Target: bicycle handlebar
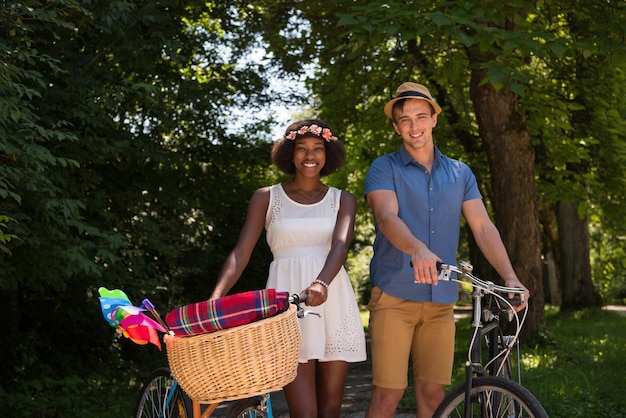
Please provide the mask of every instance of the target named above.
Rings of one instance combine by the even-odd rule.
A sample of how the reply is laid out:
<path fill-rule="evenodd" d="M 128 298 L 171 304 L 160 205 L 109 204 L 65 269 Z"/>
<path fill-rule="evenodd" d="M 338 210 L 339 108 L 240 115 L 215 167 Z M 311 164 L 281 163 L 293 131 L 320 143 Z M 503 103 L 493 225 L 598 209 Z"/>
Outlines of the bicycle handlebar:
<path fill-rule="evenodd" d="M 292 294 L 289 298 L 289 303 L 294 304 L 297 308 L 297 317 L 302 318 L 308 315 L 320 316 L 319 313 L 309 310 L 305 310 L 301 304 L 306 302 L 307 298 L 306 292 L 301 294 Z"/>
<path fill-rule="evenodd" d="M 470 281 L 473 286 L 480 288 L 489 293 L 496 293 L 503 297 L 506 297 L 513 306 L 520 306 L 524 301 L 524 294 L 525 290 L 522 288 L 509 287 L 498 285 L 490 281 L 485 281 L 472 274 L 473 267 L 468 262 L 459 262 L 459 266 L 437 263 L 438 270 L 440 271 L 439 280 L 450 281 L 450 273 L 455 272 Z M 508 297 L 509 294 L 513 294 L 513 298 Z"/>
<path fill-rule="evenodd" d="M 303 294 L 292 294 L 289 298 L 289 303 L 291 303 L 295 305 L 299 305 L 301 303 L 305 303 L 307 299 L 307 294 L 305 293 L 301 293 Z"/>
<path fill-rule="evenodd" d="M 473 266 L 466 262 L 460 261 L 458 266 L 436 262 L 436 266 L 439 273 L 438 279 L 442 281 L 447 281 L 454 280 L 450 277 L 452 272 L 458 273 L 469 280 L 473 286 L 477 287 L 487 292 L 496 294 L 502 297 L 506 297 L 512 306 L 520 306 L 524 301 L 524 289 L 520 288 L 509 287 L 498 285 L 490 281 L 485 281 L 477 277 L 472 274 Z M 410 266 L 413 267 L 413 262 L 410 260 Z M 513 294 L 513 298 L 508 297 L 509 294 Z"/>
<path fill-rule="evenodd" d="M 513 336 L 506 343 L 506 348 L 501 350 L 500 353 L 490 360 L 484 368 L 488 368 L 496 359 L 502 357 L 506 358 L 509 354 L 514 344 L 518 339 L 520 331 L 525 321 L 529 309 L 525 310 L 521 320 L 517 311 L 514 307 L 518 307 L 523 304 L 524 300 L 525 289 L 509 287 L 497 285 L 493 282 L 480 279 L 472 274 L 473 266 L 469 263 L 461 261 L 458 266 L 445 264 L 438 262 L 436 264 L 437 270 L 439 271 L 438 280 L 447 281 L 463 282 L 450 276 L 453 271 L 471 282 L 469 283 L 476 289 L 473 293 L 473 317 L 472 326 L 474 333 L 469 346 L 468 357 L 468 364 L 472 363 L 474 359 L 473 354 L 475 351 L 475 344 L 479 331 L 483 326 L 483 317 L 484 313 L 481 300 L 484 295 L 492 295 L 496 301 L 496 306 L 490 305 L 487 309 L 492 315 L 487 317 L 487 321 L 498 321 L 499 317 L 494 314 L 504 312 L 508 313 L 508 317 L 509 323 L 514 317 L 516 325 L 516 330 Z M 499 300 L 505 305 L 503 308 Z M 503 360 L 500 367 L 505 363 Z M 412 259 L 410 265 L 413 267 Z M 512 293 L 513 297 L 509 298 Z"/>

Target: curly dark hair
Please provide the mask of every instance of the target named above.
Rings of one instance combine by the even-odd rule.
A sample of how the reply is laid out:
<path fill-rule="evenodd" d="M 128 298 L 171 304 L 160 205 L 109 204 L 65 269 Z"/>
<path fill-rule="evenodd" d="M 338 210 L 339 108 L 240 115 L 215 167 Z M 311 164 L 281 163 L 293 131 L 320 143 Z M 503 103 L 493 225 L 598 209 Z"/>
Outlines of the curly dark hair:
<path fill-rule="evenodd" d="M 328 123 L 324 121 L 315 119 L 309 119 L 295 122 L 288 126 L 282 138 L 274 144 L 272 151 L 272 159 L 275 165 L 282 171 L 288 174 L 295 174 L 295 166 L 293 162 L 293 157 L 295 146 L 295 139 L 310 136 L 324 138 L 324 137 L 309 131 L 301 135 L 297 131 L 305 126 L 317 125 L 323 129 L 326 128 L 331 131 L 333 136 L 336 136 Z M 342 142 L 338 140 L 330 141 L 324 140 L 326 155 L 326 162 L 320 173 L 322 177 L 333 173 L 343 166 L 346 158 L 346 154 L 344 146 Z M 292 131 L 296 132 L 294 139 L 287 139 L 287 137 Z"/>

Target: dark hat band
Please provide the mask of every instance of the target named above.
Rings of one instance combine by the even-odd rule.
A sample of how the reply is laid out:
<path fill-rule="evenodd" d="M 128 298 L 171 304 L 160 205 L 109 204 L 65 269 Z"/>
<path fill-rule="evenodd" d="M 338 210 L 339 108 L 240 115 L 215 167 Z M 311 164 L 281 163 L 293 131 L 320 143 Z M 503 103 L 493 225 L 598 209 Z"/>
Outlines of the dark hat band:
<path fill-rule="evenodd" d="M 419 97 L 424 98 L 430 101 L 434 100 L 430 97 L 422 93 L 413 91 L 407 91 L 401 93 L 394 98 L 398 99 L 396 98 L 413 97 Z"/>

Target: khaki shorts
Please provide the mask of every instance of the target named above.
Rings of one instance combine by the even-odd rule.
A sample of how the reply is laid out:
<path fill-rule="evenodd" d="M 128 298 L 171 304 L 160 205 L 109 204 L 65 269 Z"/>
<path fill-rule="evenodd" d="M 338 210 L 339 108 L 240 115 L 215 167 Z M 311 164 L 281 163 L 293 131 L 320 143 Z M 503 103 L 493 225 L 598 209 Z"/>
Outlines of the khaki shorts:
<path fill-rule="evenodd" d="M 373 384 L 382 388 L 403 389 L 408 385 L 408 370 L 409 354 L 412 360 L 414 379 L 429 382 L 447 385 L 451 383 L 451 378 L 454 354 L 455 325 L 453 304 L 446 304 L 426 302 L 417 302 L 394 297 L 385 293 L 379 287 L 374 287 L 368 307 L 370 311 L 369 333 L 371 339 Z"/>

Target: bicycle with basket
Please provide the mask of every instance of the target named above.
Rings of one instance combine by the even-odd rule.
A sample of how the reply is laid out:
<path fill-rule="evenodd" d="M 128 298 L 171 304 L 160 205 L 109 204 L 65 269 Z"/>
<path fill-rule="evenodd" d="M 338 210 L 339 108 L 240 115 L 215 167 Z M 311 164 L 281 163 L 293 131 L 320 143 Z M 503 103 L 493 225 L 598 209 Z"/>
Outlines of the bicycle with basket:
<path fill-rule="evenodd" d="M 491 418 L 508 417 L 548 418 L 548 414 L 534 395 L 514 379 L 510 356 L 512 350 L 518 342 L 518 337 L 527 315 L 527 307 L 521 319 L 513 307 L 521 303 L 524 293 L 523 289 L 499 286 L 479 278 L 472 274 L 473 267 L 469 263 L 460 262 L 458 266 L 442 264 L 440 268 L 439 280 L 449 280 L 471 284 L 472 310 L 472 337 L 469 344 L 465 382 L 450 392 L 444 399 L 434 414 L 433 418 L 450 417 L 474 417 Z M 500 325 L 508 322 L 513 322 L 514 335 L 505 335 Z M 486 356 L 487 360 L 484 364 L 482 348 L 483 341 L 487 349 Z M 458 275 L 462 279 L 454 278 L 454 272 Z"/>
<path fill-rule="evenodd" d="M 171 312 L 164 322 L 150 301 L 145 299 L 139 307 L 133 306 L 122 291 L 100 288 L 101 307 L 106 320 L 122 334 L 140 344 L 152 343 L 161 348 L 157 331 L 163 332 L 169 366 L 154 370 L 142 386 L 134 417 L 139 418 L 209 418 L 222 402 L 235 401 L 225 414 L 226 418 L 273 417 L 270 393 L 281 389 L 295 379 L 301 342 L 298 319 L 309 313 L 301 305 L 306 299 L 300 295 L 289 295 L 285 292 L 275 292 L 278 307 L 266 302 L 268 289 L 242 293 L 263 299 L 254 301 L 254 305 L 241 306 L 245 324 L 223 328 L 226 316 L 221 306 L 215 306 L 220 300 L 208 301 L 179 308 Z M 143 315 L 144 310 L 150 312 L 153 318 Z"/>

